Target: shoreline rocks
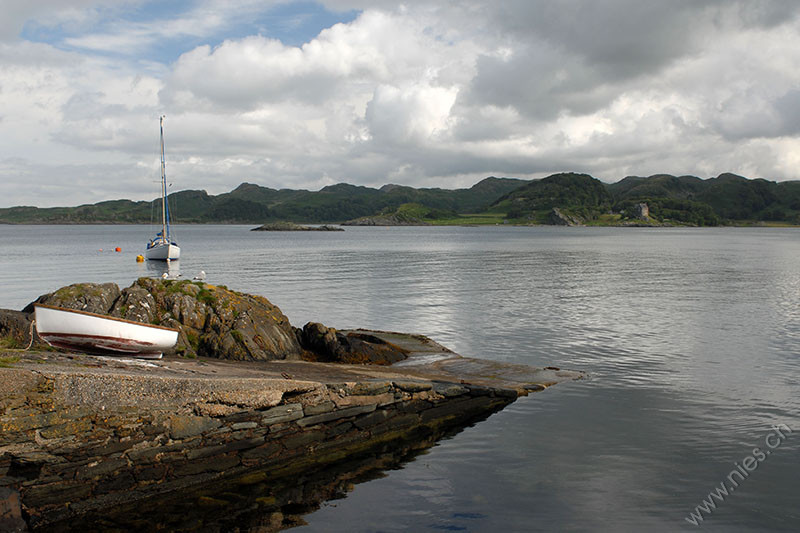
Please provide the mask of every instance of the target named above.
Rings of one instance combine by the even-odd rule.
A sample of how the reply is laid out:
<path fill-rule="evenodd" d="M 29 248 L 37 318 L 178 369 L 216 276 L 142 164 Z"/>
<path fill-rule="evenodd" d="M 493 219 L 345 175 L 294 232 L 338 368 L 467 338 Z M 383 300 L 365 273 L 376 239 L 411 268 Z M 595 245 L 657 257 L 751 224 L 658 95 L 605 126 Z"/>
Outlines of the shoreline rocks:
<path fill-rule="evenodd" d="M 394 213 L 393 214 L 369 216 L 346 221 L 341 224 L 343 226 L 430 226 L 431 224 L 421 219 L 400 214 Z"/>
<path fill-rule="evenodd" d="M 580 218 L 563 212 L 558 208 L 554 207 L 549 214 L 547 219 L 548 225 L 567 226 L 580 226 L 584 225 L 584 221 Z"/>
<path fill-rule="evenodd" d="M 312 359 L 308 357 L 305 359 L 323 362 L 335 362 L 353 364 L 367 364 L 390 365 L 407 358 L 409 351 L 377 336 L 364 332 L 350 332 L 344 333 L 317 323 L 309 322 L 301 330 L 297 330 L 298 338 L 302 346 L 317 356 Z"/>

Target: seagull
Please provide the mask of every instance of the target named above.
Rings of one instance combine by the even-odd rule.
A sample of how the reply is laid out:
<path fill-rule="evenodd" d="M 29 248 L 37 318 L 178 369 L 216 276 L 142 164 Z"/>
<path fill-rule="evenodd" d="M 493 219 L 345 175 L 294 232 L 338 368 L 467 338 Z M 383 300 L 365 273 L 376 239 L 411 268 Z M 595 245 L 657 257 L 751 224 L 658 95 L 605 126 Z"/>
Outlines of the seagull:
<path fill-rule="evenodd" d="M 164 279 L 168 279 L 168 274 L 167 272 L 163 272 L 161 278 Z"/>
<path fill-rule="evenodd" d="M 204 281 L 206 278 L 206 274 L 202 269 L 197 275 L 193 277 L 193 280 L 198 281 Z"/>

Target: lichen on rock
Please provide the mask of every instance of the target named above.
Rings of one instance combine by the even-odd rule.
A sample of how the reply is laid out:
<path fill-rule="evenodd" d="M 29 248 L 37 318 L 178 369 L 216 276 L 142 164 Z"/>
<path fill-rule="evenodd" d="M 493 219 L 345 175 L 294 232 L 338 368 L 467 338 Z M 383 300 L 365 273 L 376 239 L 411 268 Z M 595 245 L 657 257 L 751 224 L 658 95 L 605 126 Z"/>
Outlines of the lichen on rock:
<path fill-rule="evenodd" d="M 262 296 L 245 294 L 222 287 L 195 281 L 140 278 L 123 290 L 113 283 L 82 283 L 71 285 L 41 296 L 20 313 L 9 310 L 3 327 L 21 340 L 26 338 L 21 329 L 27 325 L 35 303 L 85 311 L 178 329 L 179 335 L 175 348 L 170 352 L 186 357 L 202 356 L 233 360 L 271 360 L 294 359 L 348 363 L 387 365 L 406 358 L 408 352 L 400 347 L 374 336 L 356 332 L 343 333 L 318 323 L 309 323 L 302 329 L 293 328 L 279 308 Z"/>
<path fill-rule="evenodd" d="M 249 360 L 297 359 L 303 351 L 287 318 L 281 311 L 264 297 L 240 293 L 202 282 L 164 280 L 139 277 L 131 286 L 121 290 L 113 283 L 85 283 L 75 284 L 41 296 L 34 302 L 70 309 L 77 309 L 141 322 L 175 328 L 180 331 L 174 352 L 186 356 L 206 356 L 224 359 Z M 29 314 L 34 310 L 33 302 L 22 311 Z"/>
<path fill-rule="evenodd" d="M 84 311 L 106 315 L 122 292 L 115 283 L 77 283 L 59 289 L 53 292 L 41 296 L 22 310 L 27 313 L 33 312 L 35 303 Z"/>

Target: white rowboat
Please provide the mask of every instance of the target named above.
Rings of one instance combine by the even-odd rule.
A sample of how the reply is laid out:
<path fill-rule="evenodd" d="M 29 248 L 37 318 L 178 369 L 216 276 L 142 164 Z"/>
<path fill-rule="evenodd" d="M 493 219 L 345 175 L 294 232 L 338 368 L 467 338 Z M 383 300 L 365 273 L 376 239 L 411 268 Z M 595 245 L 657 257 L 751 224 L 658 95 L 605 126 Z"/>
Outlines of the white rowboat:
<path fill-rule="evenodd" d="M 39 304 L 35 304 L 35 321 L 38 335 L 49 344 L 55 347 L 98 355 L 130 356 L 151 359 L 160 359 L 164 351 L 174 346 L 177 341 L 179 330 L 155 325 L 150 325 L 132 321 L 83 311 L 67 309 Z"/>

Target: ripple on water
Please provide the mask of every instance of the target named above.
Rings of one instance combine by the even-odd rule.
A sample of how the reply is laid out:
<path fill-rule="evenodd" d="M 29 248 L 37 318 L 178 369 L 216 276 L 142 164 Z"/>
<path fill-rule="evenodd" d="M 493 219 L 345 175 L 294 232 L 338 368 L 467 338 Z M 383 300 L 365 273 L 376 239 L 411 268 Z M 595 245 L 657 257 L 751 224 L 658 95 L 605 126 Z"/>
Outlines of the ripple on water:
<path fill-rule="evenodd" d="M 479 228 L 349 228 L 345 232 L 293 234 L 252 233 L 244 226 L 178 226 L 184 276 L 204 269 L 210 282 L 266 296 L 297 325 L 313 320 L 339 328 L 352 326 L 423 333 L 465 355 L 518 363 L 581 369 L 589 373 L 587 380 L 563 385 L 524 398 L 489 419 L 441 443 L 401 469 L 359 486 L 347 497 L 308 516 L 306 530 L 337 531 L 617 529 L 671 531 L 685 525 L 683 518 L 762 441 L 774 423 L 794 427 L 800 407 L 797 347 L 800 343 L 800 240 L 793 229 Z M 0 298 L 6 308 L 21 308 L 40 294 L 77 281 L 113 281 L 125 286 L 149 270 L 133 261 L 149 234 L 144 227 L 12 227 L 0 234 Z M 800 476 L 800 430 L 777 449 L 703 527 L 718 530 L 800 529 L 796 503 L 796 481 Z M 123 254 L 97 252 L 121 245 Z"/>

